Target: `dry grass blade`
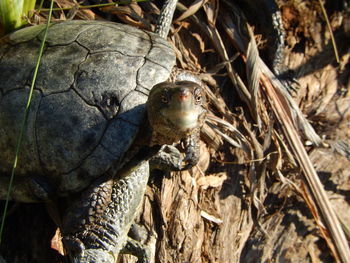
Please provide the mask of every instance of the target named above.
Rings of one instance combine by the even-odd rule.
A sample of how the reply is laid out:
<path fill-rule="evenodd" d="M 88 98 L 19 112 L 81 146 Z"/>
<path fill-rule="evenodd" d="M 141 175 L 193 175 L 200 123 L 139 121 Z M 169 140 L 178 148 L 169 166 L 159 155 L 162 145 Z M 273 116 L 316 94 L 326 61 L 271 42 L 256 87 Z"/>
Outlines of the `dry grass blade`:
<path fill-rule="evenodd" d="M 244 25 L 244 20 L 240 19 L 238 14 L 232 18 L 233 14 L 230 16 L 226 14 L 222 17 L 222 21 L 225 30 L 233 45 L 244 55 L 246 55 L 249 49 L 249 58 L 247 58 L 248 75 L 248 80 L 252 78 L 255 75 L 249 74 L 249 65 L 253 65 L 261 70 L 263 74 L 267 75 L 269 79 L 273 82 L 273 85 L 279 89 L 290 106 L 292 117 L 297 127 L 302 130 L 304 136 L 314 144 L 318 146 L 322 144 L 320 137 L 316 133 L 312 127 L 303 115 L 299 108 L 291 97 L 288 92 L 282 84 L 274 75 L 262 60 L 258 56 L 259 63 L 256 63 L 256 55 L 252 55 L 252 44 L 247 44 L 247 40 L 243 36 L 249 34 L 242 32 L 242 28 L 247 28 L 245 24 Z M 233 20 L 234 17 L 238 22 L 236 23 L 241 23 L 240 29 Z M 250 46 L 249 48 L 245 48 L 246 46 Z M 255 60 L 251 62 L 248 62 L 250 60 Z M 249 96 L 250 99 L 250 93 Z"/>
<path fill-rule="evenodd" d="M 328 246 L 331 251 L 337 260 L 339 261 L 335 247 L 330 236 L 329 235 L 328 231 L 325 227 L 317 210 L 317 205 L 316 207 L 315 203 L 309 193 L 309 192 L 305 186 L 305 184 L 302 184 L 302 187 L 297 189 L 300 194 L 301 194 L 314 218 L 315 222 L 317 225 L 321 234 L 327 243 Z"/>
<path fill-rule="evenodd" d="M 325 10 L 323 2 L 320 0 L 319 0 L 319 4 L 320 4 L 323 15 L 326 21 L 327 27 L 330 34 L 331 39 L 333 47 L 334 53 L 337 63 L 340 63 L 339 54 L 338 55 L 338 50 L 335 39 L 333 34 L 331 25 L 330 24 L 326 10 Z"/>
<path fill-rule="evenodd" d="M 256 62 L 259 60 L 259 55 L 257 47 L 255 41 L 250 41 L 249 45 L 248 43 L 247 54 L 246 69 L 248 82 L 248 86 L 250 91 L 251 96 L 251 100 L 252 108 L 251 106 L 253 116 L 255 119 L 258 125 L 259 129 L 261 129 L 261 123 L 260 118 L 258 112 L 259 107 L 258 106 L 258 92 L 259 88 L 260 70 L 259 63 Z M 253 39 L 253 34 L 250 29 L 251 38 Z"/>
<path fill-rule="evenodd" d="M 216 28 L 208 25 L 199 20 L 196 16 L 191 16 L 191 20 L 192 20 L 203 29 L 203 31 L 211 40 L 216 50 L 219 54 L 223 61 L 227 62 L 231 60 L 228 55 L 220 35 Z M 250 103 L 251 96 L 248 90 L 239 76 L 233 69 L 231 63 L 225 63 L 227 73 L 229 77 L 234 84 L 235 87 L 237 87 L 237 91 L 241 99 L 246 102 L 249 107 Z M 178 6 L 180 11 L 184 12 L 188 9 L 185 6 L 179 3 Z"/>
<path fill-rule="evenodd" d="M 312 215 L 318 227 L 320 232 L 333 254 L 336 255 L 336 251 L 332 241 L 328 234 L 328 232 L 323 223 L 317 211 L 317 208 L 314 201 L 313 201 L 311 196 L 309 194 L 305 186 L 305 184 L 301 184 L 301 186 L 299 186 L 287 178 L 285 177 L 279 172 L 278 174 L 281 180 L 286 184 L 290 185 L 297 192 L 302 196 Z"/>
<path fill-rule="evenodd" d="M 217 117 L 209 114 L 207 117 L 207 121 L 210 126 L 221 136 L 231 144 L 236 147 L 243 149 L 249 156 L 253 156 L 251 153 L 251 148 L 249 143 L 243 134 L 239 131 L 232 125 L 224 120 Z M 216 123 L 222 126 L 227 129 L 231 132 L 233 133 L 235 139 L 232 138 L 227 135 L 219 130 L 218 126 L 212 123 Z"/>
<path fill-rule="evenodd" d="M 203 6 L 203 8 L 205 12 L 207 17 L 207 21 L 211 26 L 215 27 L 216 21 L 217 21 L 217 17 L 219 12 L 219 1 L 215 0 L 209 0 L 208 3 Z"/>
<path fill-rule="evenodd" d="M 335 210 L 336 213 L 339 220 L 341 224 L 345 234 L 348 240 L 350 240 L 350 226 L 346 224 L 340 215 L 341 211 L 339 211 Z"/>
<path fill-rule="evenodd" d="M 269 80 L 278 92 L 281 100 L 283 100 L 285 105 L 286 105 L 285 109 L 296 127 L 301 130 L 302 133 L 305 138 L 311 141 L 314 145 L 319 146 L 323 144 L 321 139 L 305 117 L 296 103 L 282 84 L 275 76 L 271 71 L 261 59 L 259 59 L 259 65 L 262 72 Z"/>
<path fill-rule="evenodd" d="M 321 144 L 321 140 L 308 122 L 303 116 L 300 110 L 283 86 L 267 68 L 259 57 L 255 40 L 250 33 L 250 42 L 248 46 L 247 57 L 247 70 L 249 86 L 251 90 L 252 97 L 256 97 L 253 92 L 257 92 L 252 85 L 256 79 L 261 79 L 265 93 L 274 113 L 282 128 L 289 144 L 304 173 L 304 177 L 306 184 L 309 188 L 320 210 L 324 220 L 329 230 L 338 254 L 334 253 L 336 258 L 340 259 L 344 262 L 350 262 L 350 251 L 344 233 L 336 215 L 329 201 L 325 191 L 302 143 L 294 124 L 293 119 L 297 120 L 297 126 L 303 130 L 305 135 L 311 139 L 313 143 L 317 145 Z M 330 249 L 334 252 L 332 244 L 329 244 Z M 262 70 L 262 76 L 260 76 L 259 70 Z M 273 81 L 273 86 L 270 80 L 271 78 Z"/>
<path fill-rule="evenodd" d="M 330 146 L 331 146 L 334 150 L 335 151 L 347 158 L 349 161 L 350 159 L 350 146 L 347 142 L 340 140 L 341 141 L 331 142 Z"/>
<path fill-rule="evenodd" d="M 242 148 L 242 147 L 241 143 L 240 143 L 236 141 L 235 140 L 224 133 L 220 131 L 218 127 L 210 123 L 209 122 L 209 126 L 213 128 L 215 132 L 216 132 L 229 143 L 233 146 L 238 148 Z"/>
<path fill-rule="evenodd" d="M 304 178 L 323 216 L 323 218 L 329 230 L 336 247 L 338 255 L 342 262 L 350 262 L 350 250 L 344 233 L 337 217 L 328 199 L 327 195 L 309 158 L 294 126 L 289 113 L 281 99 L 284 96 L 279 91 L 273 87 L 268 79 L 264 74 L 261 79 L 267 96 L 273 110 L 277 118 L 280 123 L 288 141 L 304 173 Z"/>
<path fill-rule="evenodd" d="M 245 55 L 246 53 L 247 46 L 249 42 L 247 38 L 243 38 L 247 35 L 246 32 L 242 32 L 242 28 L 246 28 L 246 21 L 242 19 L 240 13 L 230 2 L 226 1 L 223 1 L 228 4 L 233 11 L 232 13 L 224 13 L 222 17 L 221 18 L 221 22 L 231 42 L 236 48 L 238 51 Z"/>
<path fill-rule="evenodd" d="M 192 3 L 192 4 L 186 11 L 182 13 L 180 17 L 175 20 L 174 22 L 179 22 L 193 15 L 204 5 L 207 0 L 197 0 Z"/>
<path fill-rule="evenodd" d="M 124 22 L 133 26 L 144 29 L 148 30 L 152 30 L 152 28 L 149 22 L 145 19 L 144 18 L 144 14 L 140 6 L 135 3 L 132 3 L 132 4 L 125 6 L 118 5 L 101 8 L 102 12 L 110 13 L 111 15 L 115 15 Z"/>

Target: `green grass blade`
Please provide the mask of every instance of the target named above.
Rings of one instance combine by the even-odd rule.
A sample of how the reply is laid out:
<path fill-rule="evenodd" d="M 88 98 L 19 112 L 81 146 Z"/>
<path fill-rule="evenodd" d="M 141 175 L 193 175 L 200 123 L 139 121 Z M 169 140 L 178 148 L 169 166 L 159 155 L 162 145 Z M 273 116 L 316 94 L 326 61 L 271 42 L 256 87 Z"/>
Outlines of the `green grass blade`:
<path fill-rule="evenodd" d="M 1 222 L 0 231 L 0 243 L 1 245 L 3 229 L 5 224 L 5 220 L 8 207 L 9 200 L 16 169 L 20 152 L 24 132 L 27 122 L 30 106 L 36 79 L 42 56 L 47 36 L 48 29 L 51 19 L 53 4 L 54 0 L 51 0 L 50 10 L 46 26 L 44 33 L 44 36 L 42 40 L 36 65 L 30 89 L 26 106 L 23 116 L 20 133 L 17 138 L 16 151 L 12 169 L 11 174 L 9 186 L 3 214 Z"/>
<path fill-rule="evenodd" d="M 25 24 L 26 24 L 26 21 L 25 16 L 29 14 L 28 13 L 29 11 L 34 9 L 36 0 L 0 0 L 0 22 L 4 28 L 7 33 L 19 28 Z"/>

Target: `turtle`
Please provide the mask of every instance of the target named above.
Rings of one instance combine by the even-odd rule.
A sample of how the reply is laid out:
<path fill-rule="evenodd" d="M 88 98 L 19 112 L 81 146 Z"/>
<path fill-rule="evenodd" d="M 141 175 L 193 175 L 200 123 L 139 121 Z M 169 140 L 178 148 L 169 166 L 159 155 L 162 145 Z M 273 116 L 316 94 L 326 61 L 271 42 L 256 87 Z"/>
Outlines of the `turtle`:
<path fill-rule="evenodd" d="M 24 202 L 47 202 L 56 197 L 71 196 L 75 198 L 69 205 L 64 215 L 61 231 L 65 248 L 72 262 L 115 262 L 119 253 L 133 253 L 139 257 L 139 262 L 149 262 L 149 256 L 141 252 L 139 244 L 128 237 L 128 233 L 142 200 L 150 172 L 150 166 L 168 170 L 181 170 L 190 168 L 199 161 L 199 132 L 205 120 L 206 110 L 205 93 L 199 80 L 186 74 L 174 74 L 175 58 L 172 46 L 165 40 L 177 0 L 165 1 L 160 17 L 156 33 L 149 32 L 126 25 L 111 22 L 71 20 L 51 24 L 47 34 L 46 45 L 37 77 L 23 138 L 22 147 L 11 192 L 8 191 L 16 143 L 40 44 L 44 34 L 44 25 L 33 26 L 22 29 L 0 39 L 0 198 Z M 180 142 L 184 146 L 182 151 L 173 145 Z"/>

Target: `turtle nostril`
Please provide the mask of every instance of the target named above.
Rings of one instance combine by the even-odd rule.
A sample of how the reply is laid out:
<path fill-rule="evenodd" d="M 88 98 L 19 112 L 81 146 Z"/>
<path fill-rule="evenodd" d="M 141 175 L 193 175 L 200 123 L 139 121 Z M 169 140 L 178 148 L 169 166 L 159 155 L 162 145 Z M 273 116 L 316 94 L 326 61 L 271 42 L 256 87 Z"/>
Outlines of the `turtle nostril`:
<path fill-rule="evenodd" d="M 178 96 L 179 100 L 182 101 L 186 100 L 189 96 L 189 91 L 185 90 L 181 90 Z"/>

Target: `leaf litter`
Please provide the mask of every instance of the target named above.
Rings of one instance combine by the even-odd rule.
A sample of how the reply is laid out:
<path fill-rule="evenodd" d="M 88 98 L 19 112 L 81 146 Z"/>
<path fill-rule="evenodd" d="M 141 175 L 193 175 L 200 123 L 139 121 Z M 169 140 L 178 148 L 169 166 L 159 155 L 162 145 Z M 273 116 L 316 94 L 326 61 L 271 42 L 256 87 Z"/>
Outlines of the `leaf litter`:
<path fill-rule="evenodd" d="M 330 37 L 318 5 L 297 0 L 278 1 L 286 31 L 286 65 L 293 70 L 298 81 L 298 88 L 292 91 L 271 72 L 269 60 L 262 42 L 256 43 L 256 39 L 267 38 L 249 14 L 249 1 L 240 1 L 247 5 L 240 6 L 230 1 L 203 1 L 190 3 L 181 0 L 177 7 L 179 12 L 169 39 L 173 44 L 179 66 L 195 73 L 204 81 L 210 101 L 208 122 L 203 129 L 204 150 L 211 155 L 205 159 L 206 164 L 199 165 L 188 172 L 176 173 L 172 176 L 164 178 L 160 185 L 152 181 L 139 220 L 148 228 L 158 233 L 157 257 L 160 262 L 237 262 L 257 258 L 252 253 L 257 250 L 261 261 L 274 258 L 293 259 L 292 252 L 282 254 L 284 249 L 300 242 L 304 245 L 295 249 L 294 253 L 326 262 L 330 258 L 344 262 L 349 258 L 349 250 L 341 225 L 345 226 L 350 223 L 343 217 L 335 214 L 329 201 L 329 191 L 324 178 L 319 181 L 316 171 L 320 164 L 316 158 L 322 150 L 334 159 L 339 153 L 345 157 L 338 166 L 349 165 L 349 135 L 347 131 L 349 87 L 349 58 L 345 47 L 340 45 L 339 54 L 344 70 L 340 71 L 330 63 L 334 58 Z M 140 4 L 133 3 L 129 6 L 105 7 L 102 11 L 115 15 L 122 21 L 147 30 L 154 28 L 155 15 L 160 12 L 153 3 L 148 2 Z M 336 20 L 349 20 L 349 11 L 326 4 L 326 10 L 333 11 L 330 21 L 336 39 L 349 39 L 349 30 Z M 61 19 L 104 19 L 92 11 L 76 9 L 73 13 L 60 12 L 57 16 Z M 301 222 L 313 231 L 306 232 L 305 237 L 298 237 Z M 73 1 L 61 0 L 55 2 L 61 6 L 72 6 Z M 320 239 L 324 240 L 330 252 L 324 252 Z M 277 235 L 286 243 L 278 245 Z M 338 128 L 330 129 L 328 122 Z M 227 246 L 219 250 L 221 243 Z M 340 197 L 342 192 L 334 190 Z M 126 262 L 132 262 L 130 258 L 125 258 Z M 255 249 L 249 249 L 253 243 Z M 292 220 L 298 218 L 297 223 Z"/>

